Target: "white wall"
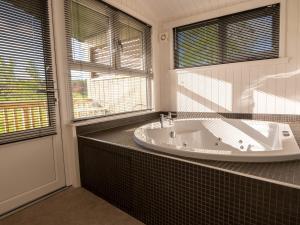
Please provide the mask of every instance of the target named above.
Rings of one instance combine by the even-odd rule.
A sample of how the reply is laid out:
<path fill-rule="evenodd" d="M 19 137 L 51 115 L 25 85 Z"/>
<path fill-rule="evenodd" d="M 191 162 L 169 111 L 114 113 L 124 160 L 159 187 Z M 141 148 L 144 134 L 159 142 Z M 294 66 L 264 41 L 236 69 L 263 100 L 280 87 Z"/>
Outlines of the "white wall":
<path fill-rule="evenodd" d="M 201 112 L 225 112 L 248 113 L 292 114 L 300 114 L 300 4 L 299 0 L 276 1 L 270 0 L 259 1 L 252 1 L 202 14 L 164 24 L 161 32 L 168 32 L 170 37 L 169 42 L 160 42 L 161 64 L 160 62 L 161 85 L 161 106 L 163 110 L 169 110 Z M 233 13 L 239 11 L 269 4 L 281 1 L 281 40 L 280 49 L 281 59 L 269 60 L 213 66 L 189 69 L 174 70 L 172 64 L 172 28 L 181 25 Z"/>

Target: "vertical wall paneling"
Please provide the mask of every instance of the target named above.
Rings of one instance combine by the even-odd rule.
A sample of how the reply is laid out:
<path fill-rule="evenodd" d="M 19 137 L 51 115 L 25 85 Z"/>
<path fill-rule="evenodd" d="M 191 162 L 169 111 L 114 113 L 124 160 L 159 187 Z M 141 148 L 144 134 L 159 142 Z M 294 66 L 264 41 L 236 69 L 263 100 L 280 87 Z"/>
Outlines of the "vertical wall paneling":
<path fill-rule="evenodd" d="M 266 92 L 270 94 L 267 94 L 266 97 L 266 103 L 265 101 L 266 107 L 266 113 L 271 114 L 276 111 L 275 104 L 275 95 L 272 93 L 275 93 L 276 88 L 275 84 L 274 79 L 268 79 L 266 82 Z M 275 73 L 275 69 L 274 66 L 270 66 L 269 68 L 268 66 L 268 74 L 273 74 Z"/>
<path fill-rule="evenodd" d="M 285 83 L 284 79 L 282 79 L 284 75 L 285 70 L 285 66 L 282 64 L 276 66 L 276 78 L 275 76 L 276 82 L 276 109 L 275 109 L 277 113 L 281 114 L 285 112 L 285 105 L 284 101 L 285 93 Z"/>
<path fill-rule="evenodd" d="M 219 109 L 218 104 L 219 106 L 218 95 L 218 90 L 219 86 L 218 79 L 218 70 L 214 70 L 213 72 L 212 70 L 211 81 L 211 109 L 214 111 L 218 111 Z"/>
<path fill-rule="evenodd" d="M 240 104 L 240 111 L 241 113 L 245 113 L 249 111 L 248 110 L 249 100 L 248 95 L 250 83 L 250 78 L 249 74 L 250 72 L 245 65 L 242 66 L 241 79 L 241 87 Z"/>

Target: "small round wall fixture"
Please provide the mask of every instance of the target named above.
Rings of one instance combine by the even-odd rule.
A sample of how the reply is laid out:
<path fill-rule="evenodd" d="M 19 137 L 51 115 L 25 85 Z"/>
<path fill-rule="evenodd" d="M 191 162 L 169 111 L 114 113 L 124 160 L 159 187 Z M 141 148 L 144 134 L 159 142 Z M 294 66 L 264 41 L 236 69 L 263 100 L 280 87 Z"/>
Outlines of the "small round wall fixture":
<path fill-rule="evenodd" d="M 160 40 L 163 41 L 167 41 L 168 39 L 168 34 L 167 33 L 164 33 L 160 34 Z"/>

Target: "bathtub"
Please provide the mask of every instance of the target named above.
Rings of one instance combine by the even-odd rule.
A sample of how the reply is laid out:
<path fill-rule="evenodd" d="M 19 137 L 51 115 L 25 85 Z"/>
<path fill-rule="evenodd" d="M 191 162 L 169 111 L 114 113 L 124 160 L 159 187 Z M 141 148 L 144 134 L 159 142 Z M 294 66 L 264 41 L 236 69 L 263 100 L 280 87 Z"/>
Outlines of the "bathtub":
<path fill-rule="evenodd" d="M 168 154 L 191 158 L 226 161 L 249 162 L 269 162 L 295 160 L 300 159 L 300 151 L 289 124 L 250 120 L 221 119 L 181 119 L 173 122 L 165 121 L 162 129 L 160 122 L 152 123 L 143 126 L 136 129 L 134 133 L 134 139 L 136 143 L 148 149 L 152 149 L 156 151 L 163 152 Z"/>

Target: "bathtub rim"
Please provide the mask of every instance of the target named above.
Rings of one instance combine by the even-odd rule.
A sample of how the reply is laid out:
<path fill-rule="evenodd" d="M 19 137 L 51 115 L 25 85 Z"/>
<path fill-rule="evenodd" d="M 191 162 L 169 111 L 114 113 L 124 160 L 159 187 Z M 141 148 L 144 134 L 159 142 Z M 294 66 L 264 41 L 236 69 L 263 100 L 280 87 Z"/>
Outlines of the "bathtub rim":
<path fill-rule="evenodd" d="M 268 123 L 279 124 L 288 126 L 288 131 L 292 134 L 292 140 L 290 141 L 298 147 L 298 152 L 295 152 L 287 154 L 273 154 L 275 155 L 268 154 L 264 154 L 267 152 L 256 152 L 246 156 L 238 155 L 230 155 L 230 156 L 223 154 L 202 153 L 190 151 L 186 151 L 179 149 L 173 148 L 169 148 L 159 145 L 150 143 L 139 138 L 137 134 L 139 130 L 148 128 L 152 124 L 157 124 L 160 122 L 151 122 L 139 127 L 134 130 L 133 139 L 136 144 L 149 150 L 154 150 L 154 151 L 181 157 L 187 158 L 192 158 L 205 160 L 216 161 L 232 162 L 253 163 L 266 163 L 279 162 L 300 160 L 300 147 L 297 142 L 294 134 L 289 124 L 271 121 L 257 120 L 239 119 L 217 118 L 188 118 L 186 119 L 177 119 L 174 121 L 179 121 L 208 120 L 230 120 L 257 121 L 261 123 Z M 201 149 L 204 151 L 208 151 L 211 149 Z"/>

